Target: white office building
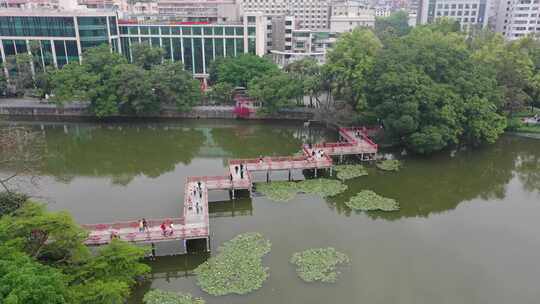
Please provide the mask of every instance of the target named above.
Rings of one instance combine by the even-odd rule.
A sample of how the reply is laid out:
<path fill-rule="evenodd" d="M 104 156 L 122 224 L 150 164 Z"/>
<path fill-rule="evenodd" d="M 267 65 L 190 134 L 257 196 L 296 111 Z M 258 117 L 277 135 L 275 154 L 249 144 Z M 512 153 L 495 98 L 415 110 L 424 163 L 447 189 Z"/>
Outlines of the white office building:
<path fill-rule="evenodd" d="M 540 33 L 540 0 L 502 0 L 498 3 L 496 17 L 494 22 L 496 31 L 501 33 L 504 37 L 510 40 L 533 34 Z"/>
<path fill-rule="evenodd" d="M 331 0 L 240 0 L 244 12 L 262 12 L 267 15 L 287 15 L 294 16 L 297 21 L 297 27 L 305 29 L 329 29 L 329 19 L 331 8 Z"/>
<path fill-rule="evenodd" d="M 488 20 L 488 10 L 489 12 L 488 0 L 422 0 L 419 12 L 419 20 L 420 24 L 433 23 L 437 18 L 446 17 L 457 20 L 464 31 L 470 31 L 479 28 L 483 28 L 487 26 Z"/>
<path fill-rule="evenodd" d="M 374 10 L 369 8 L 364 4 L 357 1 L 344 1 L 340 2 L 333 2 L 330 20 L 330 31 L 339 33 L 344 32 L 350 32 L 355 28 L 361 26 L 370 27 L 374 27 L 375 19 L 375 14 Z"/>

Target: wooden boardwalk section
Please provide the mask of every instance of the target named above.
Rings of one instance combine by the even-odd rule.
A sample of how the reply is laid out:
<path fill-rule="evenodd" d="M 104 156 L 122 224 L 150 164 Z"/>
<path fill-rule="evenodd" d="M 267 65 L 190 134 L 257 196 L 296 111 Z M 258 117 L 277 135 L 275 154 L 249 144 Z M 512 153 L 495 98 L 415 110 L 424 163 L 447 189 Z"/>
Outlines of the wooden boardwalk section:
<path fill-rule="evenodd" d="M 90 233 L 84 244 L 95 246 L 108 244 L 113 239 L 117 238 L 125 241 L 137 243 L 153 243 L 165 241 L 200 239 L 205 239 L 209 250 L 209 239 L 210 233 L 208 191 L 215 190 L 230 190 L 233 198 L 236 190 L 245 190 L 252 191 L 253 183 L 252 172 L 266 172 L 268 180 L 269 172 L 278 171 L 289 171 L 289 179 L 291 170 L 300 170 L 312 169 L 316 172 L 320 169 L 331 169 L 333 165 L 332 156 L 357 155 L 363 160 L 373 160 L 379 148 L 367 135 L 365 128 L 340 128 L 339 133 L 341 140 L 336 143 L 325 143 L 313 145 L 302 145 L 303 155 L 299 156 L 271 157 L 263 157 L 252 159 L 230 159 L 226 175 L 220 176 L 210 176 L 188 177 L 184 187 L 185 192 L 182 213 L 181 217 L 158 219 L 147 219 L 148 228 L 143 231 L 139 231 L 139 221 L 115 222 L 117 223 L 81 225 Z M 164 234 L 160 226 L 165 223 L 167 228 Z"/>

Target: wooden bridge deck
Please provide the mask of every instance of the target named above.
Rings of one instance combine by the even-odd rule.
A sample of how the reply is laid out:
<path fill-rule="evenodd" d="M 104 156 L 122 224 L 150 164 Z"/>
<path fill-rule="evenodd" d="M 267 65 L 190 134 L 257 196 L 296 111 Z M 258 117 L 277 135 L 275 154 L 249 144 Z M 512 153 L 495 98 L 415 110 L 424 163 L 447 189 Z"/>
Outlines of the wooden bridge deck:
<path fill-rule="evenodd" d="M 150 243 L 164 241 L 194 239 L 206 239 L 208 243 L 209 232 L 208 190 L 233 190 L 246 189 L 251 190 L 253 185 L 251 172 L 263 171 L 268 172 L 282 170 L 305 169 L 318 169 L 331 168 L 333 164 L 331 156 L 356 154 L 361 155 L 363 159 L 368 159 L 377 153 L 378 147 L 366 134 L 365 129 L 357 128 L 340 128 L 339 133 L 345 142 L 331 143 L 325 143 L 302 147 L 303 151 L 303 156 L 273 157 L 263 157 L 256 159 L 240 159 L 230 160 L 227 175 L 221 176 L 211 176 L 189 177 L 186 182 L 182 218 L 171 218 L 147 220 L 149 228 L 143 232 L 139 231 L 139 221 L 120 222 L 108 224 L 101 224 L 81 225 L 90 233 L 84 244 L 91 245 L 102 245 L 107 244 L 114 238 L 137 243 Z M 172 222 L 173 226 L 172 233 L 168 226 L 168 232 L 163 235 L 160 224 Z"/>

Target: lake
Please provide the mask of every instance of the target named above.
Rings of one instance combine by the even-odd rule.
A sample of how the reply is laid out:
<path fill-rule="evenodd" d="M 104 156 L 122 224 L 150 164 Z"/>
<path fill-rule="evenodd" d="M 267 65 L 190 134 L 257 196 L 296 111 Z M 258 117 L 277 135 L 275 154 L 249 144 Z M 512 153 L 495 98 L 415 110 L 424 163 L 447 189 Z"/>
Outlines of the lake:
<path fill-rule="evenodd" d="M 540 270 L 540 140 L 514 136 L 503 136 L 496 144 L 475 149 L 441 153 L 430 157 L 407 156 L 403 160 L 403 169 L 394 173 L 382 172 L 368 164 L 369 175 L 346 182 L 349 188 L 344 194 L 327 199 L 303 194 L 288 202 L 274 202 L 260 195 L 229 201 L 228 192 L 210 193 L 211 253 L 222 243 L 243 232 L 260 232 L 272 242 L 272 250 L 263 260 L 270 269 L 270 276 L 261 289 L 245 296 L 213 297 L 202 292 L 196 285 L 192 270 L 207 258 L 206 254 L 165 256 L 152 263 L 152 280 L 135 291 L 130 303 L 140 303 L 143 294 L 150 288 L 188 292 L 202 297 L 209 303 L 389 303 L 431 304 L 480 303 L 538 303 Z M 69 210 L 79 223 L 93 223 L 156 217 L 173 217 L 181 214 L 185 179 L 192 175 L 223 175 L 228 159 L 274 155 L 291 155 L 298 152 L 302 143 L 336 140 L 337 132 L 321 128 L 305 128 L 299 123 L 216 120 L 190 120 L 178 122 L 153 122 L 100 124 L 88 123 L 22 123 L 44 131 L 48 155 L 43 165 L 43 174 L 33 194 L 48 203 L 50 210 Z M 295 252 L 314 247 L 333 247 L 351 257 L 351 265 L 342 269 L 337 284 L 305 283 L 298 278 L 288 258 Z M 397 212 L 353 212 L 343 203 L 363 188 L 400 201 L 401 210 Z M 181 247 L 174 243 L 158 245 L 158 254 L 167 255 Z M 271 175 L 273 179 L 287 179 L 286 172 Z M 295 180 L 304 178 L 301 170 L 293 173 Z"/>

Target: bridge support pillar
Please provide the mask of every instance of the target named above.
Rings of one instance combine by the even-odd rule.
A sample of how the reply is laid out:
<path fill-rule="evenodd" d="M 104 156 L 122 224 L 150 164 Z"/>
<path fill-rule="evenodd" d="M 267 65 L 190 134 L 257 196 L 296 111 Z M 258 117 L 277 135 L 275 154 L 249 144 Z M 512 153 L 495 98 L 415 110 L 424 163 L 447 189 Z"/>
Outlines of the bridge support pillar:
<path fill-rule="evenodd" d="M 343 154 L 340 154 L 340 160 L 339 160 L 341 164 L 343 161 Z"/>
<path fill-rule="evenodd" d="M 207 252 L 210 252 L 211 248 L 210 250 L 210 240 L 209 235 L 206 239 L 206 248 Z"/>
<path fill-rule="evenodd" d="M 332 175 L 333 171 L 333 167 L 332 166 L 329 168 L 330 172 L 329 170 L 330 174 L 330 178 Z"/>
<path fill-rule="evenodd" d="M 289 182 L 292 181 L 291 174 L 291 169 L 289 169 L 288 172 L 288 180 Z"/>
<path fill-rule="evenodd" d="M 314 173 L 314 177 L 317 178 L 318 169 L 316 168 L 315 167 Z"/>
<path fill-rule="evenodd" d="M 269 171 L 266 171 L 266 181 L 267 183 L 270 182 L 270 178 Z"/>

